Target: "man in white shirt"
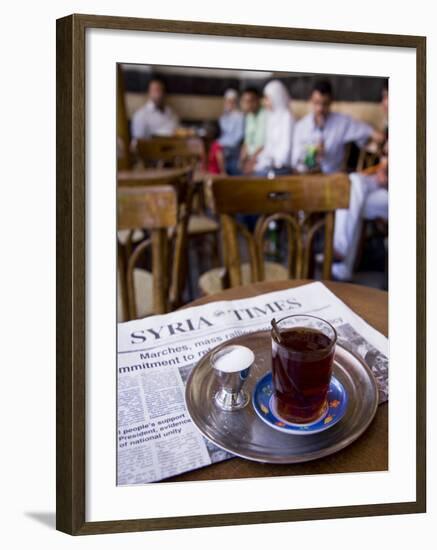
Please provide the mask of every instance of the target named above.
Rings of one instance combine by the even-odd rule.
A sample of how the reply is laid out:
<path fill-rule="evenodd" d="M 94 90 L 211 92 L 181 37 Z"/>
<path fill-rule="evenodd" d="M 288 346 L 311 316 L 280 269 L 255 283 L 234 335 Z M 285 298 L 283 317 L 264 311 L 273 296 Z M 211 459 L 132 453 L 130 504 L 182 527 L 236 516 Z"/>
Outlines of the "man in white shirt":
<path fill-rule="evenodd" d="M 179 124 L 178 118 L 171 108 L 165 102 L 165 86 L 162 80 L 158 78 L 154 78 L 150 80 L 148 88 L 148 100 L 142 107 L 135 112 L 132 118 L 131 129 L 131 135 L 134 140 L 148 138 L 155 136 L 170 136 L 174 134 Z"/>
<path fill-rule="evenodd" d="M 372 220 L 380 218 L 388 221 L 388 158 L 383 156 L 374 175 L 367 175 L 360 173 L 350 173 L 350 196 L 348 209 L 340 209 L 336 211 L 334 231 L 334 247 L 337 255 L 341 260 L 332 264 L 332 274 L 335 279 L 347 281 L 351 280 L 361 235 L 363 219 Z"/>
<path fill-rule="evenodd" d="M 327 81 L 319 81 L 314 86 L 310 98 L 311 112 L 300 120 L 296 125 L 293 139 L 292 166 L 295 171 L 304 172 L 315 170 L 330 173 L 342 171 L 346 144 L 354 142 L 360 147 L 364 146 L 371 138 L 379 144 L 384 138 L 383 134 L 375 130 L 369 125 L 344 114 L 331 112 L 332 94 L 331 84 Z"/>

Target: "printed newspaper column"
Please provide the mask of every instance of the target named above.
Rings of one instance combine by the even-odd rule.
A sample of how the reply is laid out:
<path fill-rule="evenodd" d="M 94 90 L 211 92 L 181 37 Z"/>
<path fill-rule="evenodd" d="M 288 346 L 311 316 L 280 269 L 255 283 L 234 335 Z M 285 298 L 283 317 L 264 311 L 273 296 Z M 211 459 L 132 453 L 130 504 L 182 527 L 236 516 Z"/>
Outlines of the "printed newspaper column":
<path fill-rule="evenodd" d="M 174 359 L 165 359 L 149 361 L 144 359 L 144 353 L 131 353 L 119 355 L 118 370 L 118 485 L 145 483 L 165 478 L 190 470 L 212 464 L 205 441 L 192 423 L 186 411 L 184 399 L 184 384 L 178 369 L 174 367 Z"/>

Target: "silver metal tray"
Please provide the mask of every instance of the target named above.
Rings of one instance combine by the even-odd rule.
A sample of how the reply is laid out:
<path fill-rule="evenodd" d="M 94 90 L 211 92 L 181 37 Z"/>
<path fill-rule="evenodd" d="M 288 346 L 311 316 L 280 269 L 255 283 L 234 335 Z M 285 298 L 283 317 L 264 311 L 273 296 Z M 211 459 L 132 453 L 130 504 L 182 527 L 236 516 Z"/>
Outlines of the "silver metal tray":
<path fill-rule="evenodd" d="M 188 411 L 194 423 L 205 437 L 219 447 L 233 454 L 253 461 L 282 464 L 304 462 L 320 458 L 339 451 L 357 439 L 367 428 L 375 415 L 378 405 L 378 392 L 376 382 L 370 368 L 359 358 L 341 346 L 337 344 L 334 362 L 334 375 L 343 385 L 348 394 L 348 404 L 345 416 L 334 426 L 323 432 L 304 436 L 287 434 L 274 430 L 259 419 L 254 410 L 251 401 L 243 410 L 228 412 L 222 411 L 214 404 L 213 397 L 216 387 L 214 373 L 209 361 L 211 352 L 204 356 L 191 373 L 187 382 L 185 395 Z M 262 331 L 234 338 L 225 344 L 240 344 L 251 348 L 255 355 L 255 361 L 245 385 L 245 390 L 252 395 L 256 383 L 262 375 L 271 369 L 271 348 L 270 331 Z"/>

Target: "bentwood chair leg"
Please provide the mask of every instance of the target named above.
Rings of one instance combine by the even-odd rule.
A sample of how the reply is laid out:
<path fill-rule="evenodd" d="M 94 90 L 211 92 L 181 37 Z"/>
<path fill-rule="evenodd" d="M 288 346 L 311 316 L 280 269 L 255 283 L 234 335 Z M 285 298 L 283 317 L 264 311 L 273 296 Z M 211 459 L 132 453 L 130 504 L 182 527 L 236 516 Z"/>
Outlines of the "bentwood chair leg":
<path fill-rule="evenodd" d="M 220 243 L 219 234 L 220 233 L 216 232 L 211 234 L 212 242 L 212 266 L 213 268 L 217 268 L 221 266 L 220 255 Z"/>

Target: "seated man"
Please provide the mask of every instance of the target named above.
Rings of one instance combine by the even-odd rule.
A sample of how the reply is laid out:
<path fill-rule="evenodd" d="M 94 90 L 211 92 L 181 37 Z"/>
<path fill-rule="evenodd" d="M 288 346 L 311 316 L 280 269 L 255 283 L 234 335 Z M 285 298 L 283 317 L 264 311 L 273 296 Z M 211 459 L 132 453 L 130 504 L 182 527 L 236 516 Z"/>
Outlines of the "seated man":
<path fill-rule="evenodd" d="M 149 138 L 153 136 L 170 136 L 174 134 L 178 126 L 178 118 L 170 107 L 165 102 L 165 86 L 162 80 L 154 76 L 150 81 L 148 87 L 148 100 L 142 107 L 135 112 L 132 118 L 131 131 L 132 138 L 135 140 L 143 138 Z"/>
<path fill-rule="evenodd" d="M 376 171 L 372 176 L 360 173 L 354 173 L 350 175 L 350 200 L 348 209 L 336 210 L 334 236 L 334 248 L 341 261 L 334 263 L 332 267 L 332 276 L 338 280 L 350 280 L 352 276 L 361 233 L 363 219 L 373 220 L 378 218 L 388 220 L 388 157 L 383 157 Z"/>
<path fill-rule="evenodd" d="M 249 174 L 253 172 L 255 168 L 257 157 L 261 152 L 265 143 L 266 123 L 266 114 L 265 110 L 261 105 L 261 96 L 259 92 L 256 88 L 247 88 L 243 93 L 241 99 L 241 109 L 246 116 L 245 123 L 244 140 L 240 155 L 240 168 L 244 174 Z"/>
<path fill-rule="evenodd" d="M 238 167 L 240 146 L 244 136 L 244 115 L 238 108 L 238 94 L 236 90 L 232 89 L 228 89 L 224 95 L 224 110 L 219 120 L 220 128 L 220 137 L 218 141 L 223 149 L 225 159 L 226 171 L 229 175 L 234 175 L 239 172 Z"/>
<path fill-rule="evenodd" d="M 381 143 L 384 138 L 383 134 L 375 130 L 369 125 L 344 114 L 334 112 L 330 110 L 333 96 L 331 84 L 327 81 L 319 81 L 314 85 L 310 98 L 312 112 L 301 119 L 296 125 L 293 139 L 292 166 L 294 170 L 299 172 L 320 171 L 327 173 L 342 171 L 346 143 L 354 142 L 360 147 L 364 146 L 369 139 L 373 139 L 377 143 Z"/>
<path fill-rule="evenodd" d="M 351 280 L 362 230 L 362 221 L 380 219 L 388 221 L 388 126 L 383 134 L 384 142 L 379 141 L 381 153 L 380 161 L 378 165 L 369 169 L 369 173 L 355 173 L 350 175 L 350 196 L 349 209 L 336 210 L 334 238 L 334 248 L 339 262 L 333 264 L 332 275 L 338 280 Z M 386 83 L 382 91 L 381 105 L 383 113 L 386 118 L 388 114 L 388 88 Z"/>

